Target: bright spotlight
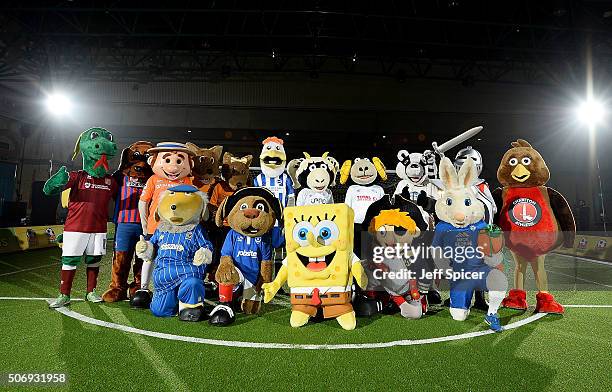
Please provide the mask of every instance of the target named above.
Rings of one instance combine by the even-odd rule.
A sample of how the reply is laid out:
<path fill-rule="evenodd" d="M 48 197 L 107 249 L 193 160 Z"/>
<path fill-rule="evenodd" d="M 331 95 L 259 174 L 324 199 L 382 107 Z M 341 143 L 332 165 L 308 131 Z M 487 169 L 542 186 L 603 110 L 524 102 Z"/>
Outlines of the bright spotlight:
<path fill-rule="evenodd" d="M 591 99 L 584 102 L 578 107 L 577 114 L 580 121 L 588 125 L 592 126 L 597 124 L 601 122 L 605 116 L 605 109 L 602 103 L 592 99 Z"/>
<path fill-rule="evenodd" d="M 47 98 L 46 102 L 46 106 L 49 112 L 55 115 L 60 116 L 69 113 L 72 107 L 72 103 L 65 95 L 57 93 L 53 93 L 55 94 L 50 94 Z"/>

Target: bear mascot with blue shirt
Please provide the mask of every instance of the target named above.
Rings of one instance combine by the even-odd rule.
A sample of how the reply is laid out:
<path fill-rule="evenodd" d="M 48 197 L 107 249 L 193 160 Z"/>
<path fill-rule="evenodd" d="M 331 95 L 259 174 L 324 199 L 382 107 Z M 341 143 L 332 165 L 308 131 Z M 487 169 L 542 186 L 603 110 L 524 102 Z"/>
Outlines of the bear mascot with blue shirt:
<path fill-rule="evenodd" d="M 136 246 L 136 255 L 149 263 L 155 256 L 155 261 L 152 276 L 155 289 L 150 306 L 151 312 L 157 317 L 170 317 L 178 314 L 180 321 L 199 321 L 206 316 L 203 303 L 205 295 L 204 280 L 207 266 L 212 260 L 212 245 L 200 223 L 201 219 L 206 217 L 207 196 L 193 185 L 178 185 L 168 189 L 161 194 L 154 218 L 158 224 L 154 233 L 147 242 L 142 235 Z"/>
<path fill-rule="evenodd" d="M 215 279 L 219 285 L 219 304 L 211 311 L 209 323 L 218 326 L 225 326 L 235 322 L 234 301 L 242 292 L 241 310 L 246 314 L 254 314 L 259 311 L 261 304 L 261 285 L 272 281 L 273 267 L 272 252 L 273 248 L 271 232 L 278 220 L 282 226 L 282 207 L 280 202 L 270 190 L 260 187 L 249 187 L 240 189 L 225 199 L 220 205 L 215 218 L 216 224 L 221 227 L 224 221 L 231 227 L 222 246 L 220 262 L 215 275 Z"/>

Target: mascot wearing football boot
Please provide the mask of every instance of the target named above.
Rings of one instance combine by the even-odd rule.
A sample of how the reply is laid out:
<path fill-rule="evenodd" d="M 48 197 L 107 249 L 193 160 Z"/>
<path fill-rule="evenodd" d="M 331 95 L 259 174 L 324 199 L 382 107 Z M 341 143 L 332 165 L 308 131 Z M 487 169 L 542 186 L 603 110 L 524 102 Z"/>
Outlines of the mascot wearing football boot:
<path fill-rule="evenodd" d="M 265 188 L 257 187 L 248 187 L 239 190 L 225 199 L 221 204 L 216 215 L 216 222 L 218 226 L 222 226 L 225 220 L 231 228 L 226 237 L 221 250 L 221 259 L 215 275 L 216 280 L 219 285 L 219 303 L 210 314 L 209 324 L 223 326 L 230 324 L 236 319 L 232 302 L 242 291 L 242 300 L 240 306 L 244 314 L 254 314 L 259 311 L 261 303 L 261 285 L 272 281 L 273 268 L 271 231 L 276 221 L 282 222 L 282 207 L 279 201 L 272 192 Z"/>
<path fill-rule="evenodd" d="M 64 165 L 44 184 L 43 191 L 46 195 L 58 195 L 65 190 L 70 190 L 68 206 L 68 213 L 64 227 L 63 237 L 60 294 L 49 306 L 54 309 L 70 304 L 72 283 L 79 263 L 84 255 L 87 268 L 87 291 L 85 299 L 91 302 L 101 302 L 102 298 L 95 292 L 101 258 L 106 252 L 106 245 L 108 204 L 117 192 L 117 184 L 109 172 L 108 158 L 112 158 L 118 151 L 111 132 L 99 127 L 88 129 L 79 135 L 72 158 L 74 160 L 80 152 L 83 158 L 83 170 L 68 172 Z"/>
<path fill-rule="evenodd" d="M 128 299 L 128 287 L 130 299 L 141 284 L 141 277 L 142 259 L 134 257 L 136 244 L 143 232 L 138 209 L 139 198 L 148 179 L 152 174 L 151 168 L 147 162 L 148 155 L 147 150 L 153 147 L 152 143 L 145 141 L 138 141 L 125 148 L 122 152 L 118 170 L 113 175 L 119 188 L 116 200 L 114 220 L 116 225 L 115 234 L 115 242 L 112 266 L 111 282 L 107 291 L 103 293 L 102 297 L 105 302 L 114 302 Z M 128 285 L 128 277 L 132 267 L 134 281 Z M 134 259 L 133 268 L 132 259 Z"/>
<path fill-rule="evenodd" d="M 528 306 L 524 284 L 526 269 L 529 264 L 534 272 L 537 288 L 535 312 L 562 314 L 565 310 L 548 291 L 548 282 L 544 262 L 546 254 L 562 245 L 572 248 L 576 231 L 575 222 L 569 205 L 564 197 L 554 189 L 545 186 L 550 177 L 550 172 L 540 153 L 524 140 L 520 139 L 510 145 L 513 147 L 504 154 L 497 172 L 497 177 L 503 188 L 497 188 L 493 195 L 500 209 L 497 221 L 504 233 L 507 245 L 515 260 L 514 288 L 510 290 L 508 297 L 504 299 L 503 306 L 515 309 L 526 310 Z"/>
<path fill-rule="evenodd" d="M 498 332 L 503 330 L 497 311 L 506 293 L 507 285 L 506 275 L 496 268 L 503 260 L 501 245 L 488 247 L 488 254 L 483 251 L 481 236 L 486 236 L 490 228 L 484 221 L 484 207 L 478 200 L 472 186 L 477 177 L 474 160 L 469 159 L 465 161 L 458 173 L 449 159 L 445 157 L 440 162 L 440 176 L 445 189 L 435 205 L 436 214 L 440 221 L 436 226 L 432 246 L 435 251 L 436 264 L 442 269 L 447 277 L 451 274 L 450 285 L 450 312 L 453 319 L 463 322 L 469 314 L 473 294 L 475 290 L 485 290 L 489 292 L 489 302 L 485 320 L 492 330 Z"/>
<path fill-rule="evenodd" d="M 473 190 L 476 195 L 479 202 L 483 205 L 485 214 L 484 221 L 488 224 L 493 224 L 494 217 L 497 212 L 497 208 L 494 200 L 487 183 L 485 180 L 480 178 L 483 166 L 483 161 L 480 152 L 470 146 L 467 146 L 457 152 L 454 163 L 455 169 L 459 171 L 464 162 L 468 159 L 472 159 L 474 162 L 476 167 L 477 177 L 475 182 L 472 186 Z M 475 299 L 473 307 L 482 310 L 487 310 L 488 306 L 486 302 L 484 292 L 480 290 L 477 290 L 474 295 Z M 503 264 L 499 265 L 503 267 Z"/>
<path fill-rule="evenodd" d="M 204 306 L 205 290 L 203 281 L 207 266 L 212 260 L 212 246 L 199 222 L 206 214 L 207 196 L 192 185 L 179 185 L 167 189 L 161 194 L 153 217 L 158 224 L 153 235 L 146 241 L 143 236 L 136 246 L 138 256 L 149 262 L 154 258 L 155 266 L 152 276 L 155 291 L 150 305 L 151 313 L 158 317 L 170 317 L 178 314 L 180 321 L 198 321 L 205 317 Z"/>
<path fill-rule="evenodd" d="M 288 207 L 285 211 L 285 232 L 287 248 L 287 256 L 274 281 L 263 285 L 265 303 L 270 301 L 286 281 L 290 289 L 291 315 L 289 324 L 293 327 L 302 327 L 321 309 L 324 318 L 335 318 L 344 330 L 353 330 L 356 325 L 356 317 L 351 303 L 353 278 L 362 289 L 367 286 L 367 276 L 358 258 L 353 252 L 353 210 L 345 204 L 326 204 L 295 207 Z"/>
<path fill-rule="evenodd" d="M 147 160 L 154 174 L 148 179 L 139 201 L 138 208 L 140 213 L 141 223 L 144 235 L 148 237 L 153 235 L 159 221 L 155 219 L 155 215 L 161 194 L 166 190 L 177 185 L 192 185 L 191 173 L 195 152 L 184 144 L 175 142 L 160 142 L 155 147 L 148 150 L 149 156 Z M 135 292 L 130 302 L 131 307 L 145 309 L 150 307 L 151 293 L 148 288 L 152 267 L 151 262 L 145 261 L 142 268 L 140 288 Z"/>

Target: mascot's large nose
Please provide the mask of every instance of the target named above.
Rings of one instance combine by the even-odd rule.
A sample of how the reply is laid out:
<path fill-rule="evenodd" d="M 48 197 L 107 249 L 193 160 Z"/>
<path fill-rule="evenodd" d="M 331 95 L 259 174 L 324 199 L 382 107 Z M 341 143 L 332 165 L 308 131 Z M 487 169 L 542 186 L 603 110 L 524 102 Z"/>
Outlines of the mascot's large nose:
<path fill-rule="evenodd" d="M 411 163 L 410 168 L 414 168 L 415 169 L 419 168 L 419 165 L 417 164 L 412 164 Z"/>
<path fill-rule="evenodd" d="M 260 210 L 253 208 L 249 208 L 244 210 L 243 209 L 243 213 L 246 218 L 253 219 L 258 217 L 260 213 Z"/>
<path fill-rule="evenodd" d="M 177 206 L 174 204 L 173 204 L 169 207 L 173 210 L 176 210 Z"/>

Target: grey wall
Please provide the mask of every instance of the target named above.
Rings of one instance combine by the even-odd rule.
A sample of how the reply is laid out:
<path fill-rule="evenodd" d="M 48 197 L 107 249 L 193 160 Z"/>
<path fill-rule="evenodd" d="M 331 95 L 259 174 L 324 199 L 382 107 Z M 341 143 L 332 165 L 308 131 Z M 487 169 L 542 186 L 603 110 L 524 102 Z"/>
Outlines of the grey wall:
<path fill-rule="evenodd" d="M 560 189 L 572 203 L 582 197 L 592 206 L 597 192 L 593 186 L 592 167 L 587 154 L 588 148 L 586 131 L 574 122 L 570 110 L 575 103 L 576 92 L 553 87 L 479 83 L 468 89 L 457 82 L 409 80 L 404 83 L 386 79 L 325 77 L 317 79 L 229 80 L 213 83 L 157 83 L 143 84 L 100 82 L 85 82 L 69 85 L 41 86 L 25 83 L 3 83 L 5 97 L 18 102 L 17 106 L 0 108 L 3 119 L 0 123 L 0 140 L 11 140 L 12 151 L 0 151 L 0 160 L 18 161 L 22 140 L 19 131 L 22 123 L 31 123 L 34 131 L 26 143 L 23 177 L 24 200 L 29 200 L 29 182 L 47 179 L 50 158 L 58 165 L 67 163 L 78 132 L 93 125 L 103 126 L 115 132 L 120 148 L 137 139 L 194 141 L 204 145 L 223 144 L 227 150 L 238 153 L 258 153 L 260 139 L 273 133 L 284 137 L 290 157 L 298 155 L 303 151 L 316 152 L 333 151 L 341 161 L 357 154 L 376 154 L 383 157 L 390 169 L 395 167 L 395 152 L 401 148 L 421 150 L 430 146 L 433 140 L 441 141 L 479 123 L 485 126 L 481 141 L 473 140 L 473 144 L 485 154 L 485 176 L 494 184 L 496 167 L 509 142 L 519 137 L 528 138 L 541 151 L 551 168 L 551 185 Z M 47 116 L 40 104 L 44 92 L 55 88 L 64 90 L 75 102 L 72 116 L 60 119 Z M 601 164 L 607 174 L 605 180 L 609 185 L 611 163 L 608 154 L 601 154 Z M 602 150 L 610 147 L 610 132 L 601 132 L 597 143 Z"/>

